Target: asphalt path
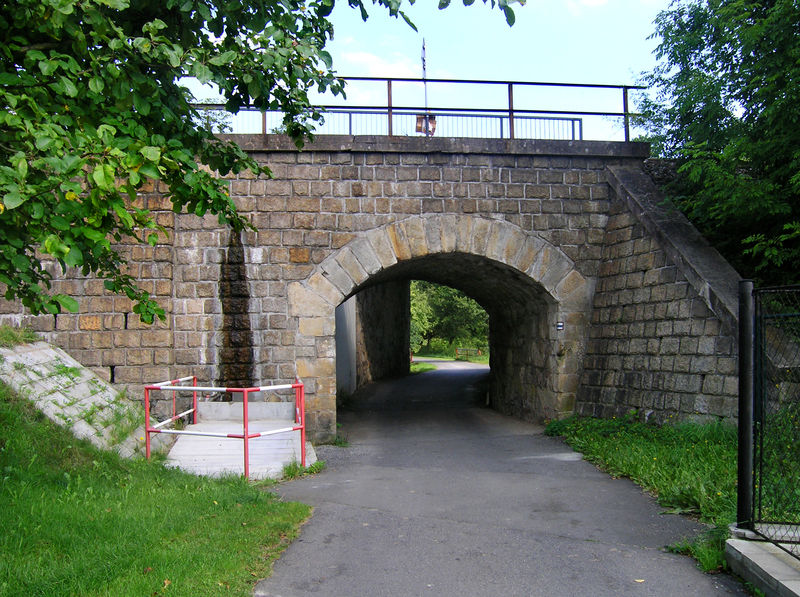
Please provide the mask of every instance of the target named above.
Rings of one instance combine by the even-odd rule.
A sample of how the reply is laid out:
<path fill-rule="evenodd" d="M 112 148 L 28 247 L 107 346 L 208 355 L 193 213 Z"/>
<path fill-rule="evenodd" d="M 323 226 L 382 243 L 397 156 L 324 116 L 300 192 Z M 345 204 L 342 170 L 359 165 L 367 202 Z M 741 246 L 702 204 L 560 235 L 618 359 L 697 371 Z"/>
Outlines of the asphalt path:
<path fill-rule="evenodd" d="M 328 464 L 322 473 L 278 486 L 282 498 L 310 503 L 315 510 L 296 540 L 275 564 L 272 576 L 256 585 L 256 597 L 338 596 L 345 597 L 446 596 L 683 596 L 746 595 L 739 583 L 728 575 L 704 575 L 690 558 L 667 552 L 663 547 L 700 531 L 702 526 L 683 517 L 664 514 L 654 500 L 629 481 L 613 479 L 584 460 L 559 439 L 543 436 L 542 427 L 502 416 L 484 406 L 486 367 L 459 362 L 438 364 L 439 370 L 371 385 L 358 393 L 349 409 L 340 412 L 341 433 L 349 440 L 349 447 L 319 446 L 316 453 Z"/>

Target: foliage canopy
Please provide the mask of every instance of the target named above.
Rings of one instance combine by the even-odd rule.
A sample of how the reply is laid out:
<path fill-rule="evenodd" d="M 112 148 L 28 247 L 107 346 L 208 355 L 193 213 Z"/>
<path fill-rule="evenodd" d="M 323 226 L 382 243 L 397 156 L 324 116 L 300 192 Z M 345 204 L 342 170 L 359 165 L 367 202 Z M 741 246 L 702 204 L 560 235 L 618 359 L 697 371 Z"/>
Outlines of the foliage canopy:
<path fill-rule="evenodd" d="M 283 130 L 300 145 L 322 114 L 310 105 L 309 91 L 343 93 L 342 83 L 332 70 L 332 58 L 323 48 L 334 32 L 329 19 L 335 0 L 238 0 L 17 0 L 0 4 L 0 281 L 7 299 L 18 299 L 34 313 L 77 309 L 75 298 L 49 293 L 53 272 L 43 264 L 42 257 L 105 279 L 107 289 L 127 295 L 144 322 L 164 314 L 158 305 L 127 273 L 114 243 L 132 240 L 156 244 L 164 234 L 137 195 L 149 180 L 159 180 L 175 212 L 212 213 L 238 231 L 248 224 L 237 213 L 223 180 L 215 176 L 249 169 L 258 174 L 269 174 L 235 145 L 216 138 L 191 105 L 192 95 L 180 82 L 184 76 L 217 86 L 230 113 L 247 106 L 284 113 Z M 403 17 L 400 0 L 372 0 L 393 15 Z M 509 0 L 483 0 L 499 7 L 513 23 Z M 367 16 L 363 0 L 348 0 L 349 5 Z"/>
<path fill-rule="evenodd" d="M 677 204 L 743 275 L 774 283 L 800 282 L 795 264 L 800 256 L 800 50 L 800 5 L 792 0 L 682 0 L 657 16 L 655 36 L 661 39 L 656 52 L 660 64 L 645 77 L 655 93 L 644 105 L 645 121 L 650 137 L 664 156 L 679 159 L 679 177 L 671 189 Z"/>
<path fill-rule="evenodd" d="M 413 280 L 410 287 L 411 330 L 410 335 L 412 351 L 416 352 L 423 346 L 430 346 L 431 340 L 439 338 L 449 345 L 455 342 L 460 342 L 472 347 L 484 347 L 488 345 L 489 319 L 485 310 L 475 301 L 457 289 L 424 281 Z"/>

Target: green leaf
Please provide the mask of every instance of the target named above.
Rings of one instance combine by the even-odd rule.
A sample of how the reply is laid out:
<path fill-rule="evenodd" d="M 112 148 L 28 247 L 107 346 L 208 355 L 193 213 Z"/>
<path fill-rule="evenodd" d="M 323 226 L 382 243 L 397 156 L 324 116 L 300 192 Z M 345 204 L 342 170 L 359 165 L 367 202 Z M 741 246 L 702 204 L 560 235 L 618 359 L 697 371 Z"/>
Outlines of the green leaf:
<path fill-rule="evenodd" d="M 28 258 L 23 254 L 18 253 L 13 256 L 11 260 L 13 266 L 17 269 L 21 271 L 25 271 L 30 269 L 30 262 Z"/>
<path fill-rule="evenodd" d="M 64 258 L 66 265 L 72 267 L 78 267 L 84 264 L 84 260 L 83 255 L 81 251 L 77 246 L 74 245 L 70 247 L 67 253 Z"/>
<path fill-rule="evenodd" d="M 3 204 L 5 208 L 10 210 L 20 206 L 27 198 L 20 193 L 18 188 L 7 193 L 3 197 Z"/>
<path fill-rule="evenodd" d="M 74 82 L 70 79 L 66 77 L 62 76 L 60 79 L 64 89 L 64 93 L 70 97 L 74 98 L 78 95 L 78 91 L 77 87 Z"/>
<path fill-rule="evenodd" d="M 70 312 L 77 312 L 79 308 L 79 303 L 73 298 L 65 295 L 59 294 L 55 294 L 52 298 L 64 309 Z"/>
<path fill-rule="evenodd" d="M 99 94 L 104 90 L 105 84 L 102 78 L 98 77 L 94 77 L 89 80 L 89 89 L 93 92 Z"/>
<path fill-rule="evenodd" d="M 146 159 L 152 162 L 158 162 L 161 157 L 161 148 L 152 146 L 143 146 L 139 151 L 143 156 Z"/>
<path fill-rule="evenodd" d="M 321 50 L 319 52 L 319 56 L 322 60 L 327 68 L 331 69 L 333 65 L 333 60 L 330 54 L 327 51 Z"/>
<path fill-rule="evenodd" d="M 47 77 L 51 75 L 58 69 L 59 63 L 54 60 L 42 60 L 37 64 L 42 74 Z"/>
<path fill-rule="evenodd" d="M 81 234 L 88 239 L 96 243 L 104 241 L 106 237 L 105 233 L 86 226 L 80 228 Z"/>
<path fill-rule="evenodd" d="M 37 149 L 41 151 L 45 151 L 53 144 L 55 140 L 51 137 L 47 135 L 43 134 L 35 135 L 35 145 Z"/>
<path fill-rule="evenodd" d="M 212 73 L 210 69 L 204 64 L 197 62 L 192 65 L 192 73 L 200 82 L 204 84 L 209 82 L 212 77 Z"/>
<path fill-rule="evenodd" d="M 97 186 L 102 190 L 110 190 L 114 188 L 114 169 L 108 164 L 98 164 L 94 169 L 92 173 L 92 178 Z"/>
<path fill-rule="evenodd" d="M 220 66 L 231 63 L 236 58 L 237 54 L 236 52 L 230 50 L 222 53 L 210 59 L 209 63 L 216 66 Z"/>
<path fill-rule="evenodd" d="M 125 227 L 129 229 L 133 228 L 134 224 L 133 218 L 131 216 L 122 204 L 118 203 L 114 203 L 113 206 L 114 210 L 121 221 Z"/>
<path fill-rule="evenodd" d="M 145 163 L 139 168 L 138 172 L 139 174 L 148 178 L 157 180 L 161 178 L 161 175 L 158 169 L 154 164 L 150 163 Z"/>
<path fill-rule="evenodd" d="M 515 22 L 515 14 L 511 8 L 506 6 L 502 8 L 508 25 L 513 26 Z"/>

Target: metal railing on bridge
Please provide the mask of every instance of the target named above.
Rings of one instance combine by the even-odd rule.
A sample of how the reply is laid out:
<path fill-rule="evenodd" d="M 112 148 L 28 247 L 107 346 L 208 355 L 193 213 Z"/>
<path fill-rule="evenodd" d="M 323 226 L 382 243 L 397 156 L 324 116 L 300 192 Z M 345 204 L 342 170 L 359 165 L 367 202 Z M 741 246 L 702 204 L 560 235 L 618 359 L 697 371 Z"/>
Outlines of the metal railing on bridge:
<path fill-rule="evenodd" d="M 630 111 L 630 91 L 645 89 L 641 86 L 479 80 L 358 77 L 343 77 L 347 84 L 346 91 L 350 99 L 316 106 L 324 111 L 324 122 L 317 125 L 315 135 L 367 135 L 526 139 L 582 140 L 588 138 L 608 140 L 621 134 L 625 142 L 631 139 L 631 121 L 636 114 Z M 283 114 L 279 112 L 264 112 L 248 108 L 234 116 L 228 116 L 220 103 L 197 103 L 197 109 L 215 116 L 204 120 L 216 126 L 215 132 L 256 133 L 268 134 L 282 132 Z M 429 86 L 433 105 L 419 105 L 420 89 Z"/>

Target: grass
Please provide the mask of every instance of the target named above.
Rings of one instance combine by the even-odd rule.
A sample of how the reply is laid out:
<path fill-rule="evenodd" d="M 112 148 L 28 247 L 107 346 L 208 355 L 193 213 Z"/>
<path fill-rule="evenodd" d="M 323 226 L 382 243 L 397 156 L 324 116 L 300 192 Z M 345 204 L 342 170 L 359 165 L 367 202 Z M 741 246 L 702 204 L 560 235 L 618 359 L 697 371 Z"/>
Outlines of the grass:
<path fill-rule="evenodd" d="M 488 352 L 478 356 L 460 356 L 457 360 L 454 353 L 430 353 L 423 354 L 419 353 L 412 356 L 416 357 L 428 359 L 449 361 L 458 360 L 484 364 L 488 364 L 490 357 Z"/>
<path fill-rule="evenodd" d="M 273 561 L 298 532 L 299 525 L 309 516 L 310 508 L 299 503 L 282 503 L 262 485 L 249 483 L 237 477 L 214 479 L 197 477 L 164 467 L 158 461 L 124 460 L 111 453 L 98 450 L 45 419 L 29 402 L 14 395 L 6 386 L 0 385 L 0 505 L 0 595 L 68 595 L 103 596 L 250 595 L 256 581 L 269 575 Z"/>
<path fill-rule="evenodd" d="M 563 436 L 566 442 L 586 458 L 613 476 L 629 478 L 657 497 L 659 503 L 670 513 L 693 515 L 710 526 L 709 530 L 696 537 L 670 547 L 672 551 L 692 555 L 706 573 L 725 569 L 724 548 L 729 526 L 736 518 L 737 432 L 733 425 L 724 423 L 700 424 L 688 423 L 658 426 L 636 422 L 632 416 L 609 420 L 573 417 L 552 422 L 546 428 L 546 434 Z"/>
<path fill-rule="evenodd" d="M 318 460 L 309 466 L 304 467 L 295 461 L 285 465 L 283 468 L 281 479 L 285 481 L 297 479 L 312 474 L 320 473 L 325 467 L 325 462 L 321 460 Z"/>
<path fill-rule="evenodd" d="M 29 328 L 18 328 L 6 325 L 0 325 L 0 347 L 5 348 L 10 348 L 22 344 L 31 343 L 40 340 L 39 336 Z"/>
<path fill-rule="evenodd" d="M 437 368 L 436 365 L 430 363 L 412 362 L 410 366 L 410 374 L 417 374 L 438 369 Z"/>

